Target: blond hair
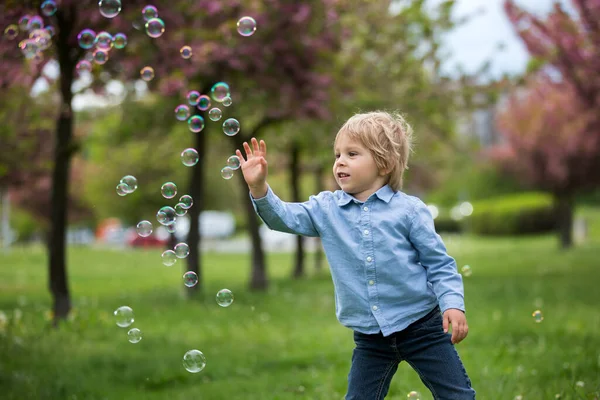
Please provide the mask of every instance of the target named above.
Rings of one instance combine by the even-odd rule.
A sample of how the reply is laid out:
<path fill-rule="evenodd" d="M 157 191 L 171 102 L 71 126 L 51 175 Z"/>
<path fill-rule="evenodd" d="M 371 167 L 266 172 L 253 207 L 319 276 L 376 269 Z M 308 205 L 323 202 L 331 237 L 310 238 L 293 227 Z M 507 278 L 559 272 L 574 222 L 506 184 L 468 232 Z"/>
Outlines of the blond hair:
<path fill-rule="evenodd" d="M 346 135 L 351 140 L 356 140 L 370 151 L 379 170 L 385 170 L 389 171 L 388 185 L 395 191 L 402 189 L 404 171 L 408 169 L 408 161 L 410 152 L 412 148 L 412 138 L 413 130 L 403 116 L 398 113 L 391 113 L 383 111 L 375 111 L 371 112 L 356 114 L 347 120 L 337 133 L 334 143 L 334 146 L 341 135 Z"/>

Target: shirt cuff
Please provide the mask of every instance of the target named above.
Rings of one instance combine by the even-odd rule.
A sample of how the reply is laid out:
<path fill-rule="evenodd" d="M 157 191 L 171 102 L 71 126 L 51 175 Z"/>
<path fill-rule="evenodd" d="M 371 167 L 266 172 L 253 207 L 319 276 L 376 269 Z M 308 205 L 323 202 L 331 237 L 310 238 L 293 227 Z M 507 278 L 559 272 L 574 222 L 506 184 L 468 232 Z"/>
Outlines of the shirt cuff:
<path fill-rule="evenodd" d="M 440 309 L 443 314 L 447 309 L 458 309 L 465 312 L 464 300 L 462 296 L 455 294 L 444 295 L 439 301 Z"/>

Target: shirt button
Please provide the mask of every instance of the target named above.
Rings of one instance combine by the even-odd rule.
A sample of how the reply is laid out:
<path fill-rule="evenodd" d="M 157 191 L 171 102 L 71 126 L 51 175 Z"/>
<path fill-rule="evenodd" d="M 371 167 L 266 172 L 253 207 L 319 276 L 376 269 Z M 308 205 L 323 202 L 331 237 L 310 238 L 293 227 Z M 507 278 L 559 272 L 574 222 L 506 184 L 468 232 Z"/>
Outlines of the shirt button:
<path fill-rule="evenodd" d="M 374 280 L 369 280 L 369 285 L 374 285 Z"/>
<path fill-rule="evenodd" d="M 371 262 L 372 260 L 372 256 L 371 258 L 370 256 L 366 258 L 367 262 Z"/>
<path fill-rule="evenodd" d="M 375 311 L 379 308 L 375 305 L 371 307 L 373 308 L 372 309 Z"/>
<path fill-rule="evenodd" d="M 364 235 L 369 235 L 369 230 L 364 230 Z"/>
<path fill-rule="evenodd" d="M 363 209 L 364 211 L 368 211 L 369 209 L 369 208 L 365 206 Z"/>

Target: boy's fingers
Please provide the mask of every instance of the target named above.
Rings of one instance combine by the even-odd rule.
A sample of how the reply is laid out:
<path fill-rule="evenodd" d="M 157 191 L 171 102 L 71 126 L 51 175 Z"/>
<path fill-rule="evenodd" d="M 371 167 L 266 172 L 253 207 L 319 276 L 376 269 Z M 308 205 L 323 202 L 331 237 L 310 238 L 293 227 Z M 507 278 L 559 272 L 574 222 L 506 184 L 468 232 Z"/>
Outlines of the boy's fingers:
<path fill-rule="evenodd" d="M 266 144 L 264 140 L 261 140 L 260 143 L 260 149 L 263 154 L 264 157 L 266 157 L 267 147 L 266 149 Z"/>
<path fill-rule="evenodd" d="M 443 320 L 443 327 L 444 333 L 446 333 L 448 332 L 449 322 L 449 317 L 445 314 L 444 313 Z"/>
<path fill-rule="evenodd" d="M 252 157 L 252 149 L 251 151 L 250 147 L 247 142 L 244 142 L 243 145 L 244 148 L 248 159 Z"/>
<path fill-rule="evenodd" d="M 252 147 L 254 152 L 258 152 L 260 150 L 259 147 L 258 141 L 254 138 L 251 139 L 252 145 Z"/>
<path fill-rule="evenodd" d="M 240 160 L 240 164 L 242 165 L 246 162 L 242 154 L 239 149 L 236 149 L 236 154 Z"/>

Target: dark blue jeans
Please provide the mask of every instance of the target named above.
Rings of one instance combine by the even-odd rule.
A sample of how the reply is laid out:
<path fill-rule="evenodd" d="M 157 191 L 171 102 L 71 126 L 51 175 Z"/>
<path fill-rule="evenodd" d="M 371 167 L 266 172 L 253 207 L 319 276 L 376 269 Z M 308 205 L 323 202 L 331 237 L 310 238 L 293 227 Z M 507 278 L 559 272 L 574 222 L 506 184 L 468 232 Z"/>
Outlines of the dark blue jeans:
<path fill-rule="evenodd" d="M 471 387 L 470 380 L 455 348 L 451 341 L 451 333 L 443 333 L 442 316 L 438 306 L 431 312 L 402 331 L 383 338 L 382 333 L 371 335 L 354 332 L 355 347 L 352 358 L 352 363 L 348 379 L 348 391 L 345 400 L 377 400 L 384 399 L 388 392 L 390 384 L 400 362 L 405 361 L 418 373 L 422 381 L 431 392 L 435 400 L 471 400 L 475 398 L 475 392 Z"/>

